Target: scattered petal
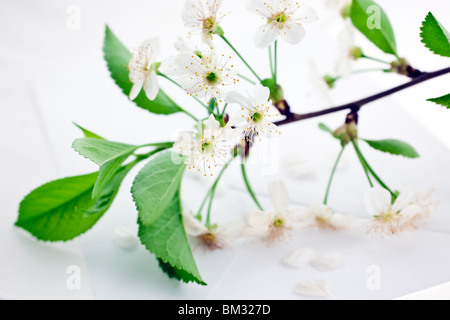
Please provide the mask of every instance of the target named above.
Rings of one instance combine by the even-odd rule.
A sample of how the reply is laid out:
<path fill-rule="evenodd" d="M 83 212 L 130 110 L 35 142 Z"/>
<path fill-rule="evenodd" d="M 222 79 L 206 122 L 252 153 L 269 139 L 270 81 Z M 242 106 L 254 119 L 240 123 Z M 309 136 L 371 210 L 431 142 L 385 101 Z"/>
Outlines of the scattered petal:
<path fill-rule="evenodd" d="M 294 290 L 297 293 L 305 296 L 314 297 L 329 297 L 330 295 L 328 290 L 326 281 L 322 280 L 306 280 L 308 281 L 303 281 L 298 284 Z"/>
<path fill-rule="evenodd" d="M 344 257 L 339 253 L 332 253 L 330 254 L 325 254 L 320 256 L 311 263 L 311 266 L 317 270 L 321 272 L 328 272 L 336 270 L 340 268 L 344 263 Z"/>
<path fill-rule="evenodd" d="M 122 227 L 117 227 L 114 231 L 113 240 L 116 245 L 120 248 L 126 251 L 132 251 L 136 250 L 139 244 L 139 240 L 135 233 L 129 229 L 125 227 L 121 226 Z"/>
<path fill-rule="evenodd" d="M 292 252 L 285 257 L 284 260 L 285 265 L 289 267 L 298 268 L 303 268 L 311 264 L 316 258 L 317 260 L 317 255 L 314 251 L 314 250 L 308 248 L 304 248 L 299 250 Z"/>

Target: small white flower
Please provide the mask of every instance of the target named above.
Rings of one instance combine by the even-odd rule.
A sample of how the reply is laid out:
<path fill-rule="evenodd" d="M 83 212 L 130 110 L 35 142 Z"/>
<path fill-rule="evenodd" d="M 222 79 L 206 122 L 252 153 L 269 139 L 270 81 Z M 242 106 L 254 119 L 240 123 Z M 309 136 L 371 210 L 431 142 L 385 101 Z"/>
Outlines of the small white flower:
<path fill-rule="evenodd" d="M 311 227 L 317 227 L 320 229 L 327 230 L 325 229 L 336 231 L 350 228 L 355 221 L 355 217 L 348 215 L 334 213 L 332 209 L 328 206 L 322 204 L 318 204 L 310 207 L 305 210 L 305 218 L 308 222 L 307 225 Z"/>
<path fill-rule="evenodd" d="M 289 198 L 286 186 L 283 182 L 278 181 L 276 182 L 272 182 L 269 186 L 269 193 L 275 212 L 259 211 L 251 213 L 249 217 L 249 227 L 244 232 L 245 235 L 259 237 L 263 238 L 270 243 L 285 240 L 291 231 L 299 229 L 303 226 L 303 222 L 302 218 L 297 211 L 292 211 L 288 209 L 289 203 Z"/>
<path fill-rule="evenodd" d="M 244 223 L 241 218 L 233 220 L 220 226 L 215 226 L 211 228 L 208 228 L 204 225 L 189 212 L 183 211 L 182 215 L 186 233 L 193 241 L 207 249 L 214 250 L 224 249 L 229 243 L 238 239 L 242 234 L 244 227 Z"/>
<path fill-rule="evenodd" d="M 201 33 L 204 41 L 210 44 L 213 39 L 213 34 L 216 33 L 220 23 L 225 15 L 219 11 L 223 1 L 221 0 L 187 0 L 183 9 L 183 20 L 187 27 L 191 29 L 193 33 Z"/>
<path fill-rule="evenodd" d="M 300 282 L 294 290 L 296 293 L 307 296 L 314 297 L 329 297 L 330 295 L 328 290 L 326 281 L 322 280 L 307 280 L 309 281 L 304 281 Z"/>
<path fill-rule="evenodd" d="M 300 4 L 298 0 L 246 0 L 247 8 L 252 12 L 263 17 L 265 21 L 264 25 L 258 29 L 255 39 L 255 45 L 260 48 L 265 48 L 277 40 L 279 36 L 288 43 L 293 44 L 298 44 L 305 37 L 305 30 L 302 24 L 306 22 L 312 22 L 317 21 L 317 16 L 313 9 L 304 4 Z"/>
<path fill-rule="evenodd" d="M 203 172 L 205 177 L 208 171 L 213 176 L 212 170 L 218 166 L 224 166 L 230 158 L 232 146 L 230 143 L 235 137 L 234 130 L 228 127 L 221 127 L 219 122 L 211 115 L 207 121 L 204 128 L 202 123 L 200 123 L 198 132 L 185 131 L 180 133 L 173 148 L 174 152 L 186 157 L 185 163 L 191 169 L 195 169 L 199 172 Z"/>
<path fill-rule="evenodd" d="M 352 0 L 324 0 L 324 4 L 327 9 L 342 16 L 345 16 L 345 14 L 344 10 L 347 9 L 348 6 L 351 5 Z"/>
<path fill-rule="evenodd" d="M 180 73 L 179 82 L 188 94 L 203 98 L 207 101 L 214 97 L 218 103 L 222 103 L 226 96 L 224 91 L 224 87 L 238 83 L 236 67 L 231 63 L 231 56 L 219 55 L 212 49 L 210 53 L 206 53 L 201 59 L 195 52 L 180 54 L 177 59 L 177 62 Z"/>
<path fill-rule="evenodd" d="M 362 50 L 355 45 L 355 35 L 353 26 L 351 21 L 346 21 L 343 30 L 339 33 L 338 38 L 338 52 L 336 61 L 335 66 L 335 75 L 342 77 L 347 77 L 351 75 L 352 71 L 352 66 L 354 62 L 360 58 L 362 54 Z"/>
<path fill-rule="evenodd" d="M 231 126 L 238 126 L 242 124 L 243 132 L 242 137 L 253 142 L 255 137 L 270 137 L 281 134 L 278 127 L 270 121 L 270 117 L 278 116 L 278 114 L 271 114 L 271 109 L 272 103 L 270 99 L 270 90 L 260 84 L 258 84 L 253 87 L 253 94 L 245 96 L 238 92 L 234 91 L 228 93 L 226 101 L 231 104 L 237 104 L 241 108 L 240 112 L 231 118 L 229 122 Z"/>
<path fill-rule="evenodd" d="M 160 52 L 160 43 L 158 38 L 154 38 L 146 41 L 136 50 L 134 52 L 131 60 L 128 65 L 129 73 L 129 78 L 133 85 L 129 96 L 131 100 L 136 99 L 143 87 L 148 100 L 154 100 L 159 92 L 159 84 L 157 74 L 157 63 L 156 59 Z"/>
<path fill-rule="evenodd" d="M 318 108 L 325 108 L 332 107 L 333 103 L 331 95 L 331 89 L 329 81 L 333 79 L 332 77 L 325 77 L 319 73 L 318 67 L 314 61 L 310 60 L 308 67 L 308 77 L 311 93 L 314 99 L 318 101 L 316 103 Z"/>
<path fill-rule="evenodd" d="M 394 235 L 403 232 L 415 230 L 435 209 L 437 204 L 433 198 L 433 191 L 422 193 L 416 191 L 412 189 L 407 190 L 401 193 L 393 205 L 392 202 L 392 195 L 385 189 L 377 187 L 370 190 L 366 195 L 364 200 L 366 211 L 374 218 L 369 226 L 370 233 L 379 233 L 385 235 Z"/>

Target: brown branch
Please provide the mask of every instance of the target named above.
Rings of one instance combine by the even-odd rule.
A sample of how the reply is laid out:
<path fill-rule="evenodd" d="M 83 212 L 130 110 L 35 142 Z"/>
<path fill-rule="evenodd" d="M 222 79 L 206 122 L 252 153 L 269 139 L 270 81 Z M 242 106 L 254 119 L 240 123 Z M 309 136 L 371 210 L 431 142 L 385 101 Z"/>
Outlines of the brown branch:
<path fill-rule="evenodd" d="M 340 106 L 331 108 L 316 112 L 306 114 L 302 114 L 288 113 L 286 119 L 274 123 L 279 126 L 296 122 L 304 120 L 318 117 L 343 111 L 348 110 L 355 112 L 359 111 L 362 107 L 368 104 L 409 88 L 419 84 L 441 76 L 450 73 L 450 67 L 441 70 L 429 73 L 422 73 L 421 75 L 414 78 L 409 82 L 405 84 L 398 86 L 370 97 L 353 102 Z"/>

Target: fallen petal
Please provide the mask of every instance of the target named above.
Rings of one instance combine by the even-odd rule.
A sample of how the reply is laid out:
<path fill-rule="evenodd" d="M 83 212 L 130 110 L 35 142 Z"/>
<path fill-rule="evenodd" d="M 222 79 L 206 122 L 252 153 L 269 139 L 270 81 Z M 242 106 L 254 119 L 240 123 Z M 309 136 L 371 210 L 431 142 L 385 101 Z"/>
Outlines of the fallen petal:
<path fill-rule="evenodd" d="M 312 249 L 306 248 L 305 248 L 292 252 L 284 257 L 284 264 L 289 267 L 298 268 L 303 268 L 309 265 L 316 259 L 317 259 L 317 255 Z"/>
<path fill-rule="evenodd" d="M 327 286 L 326 281 L 322 280 L 306 280 L 308 281 L 303 281 L 298 284 L 294 290 L 297 293 L 305 296 L 316 297 L 329 297 L 330 295 Z"/>
<path fill-rule="evenodd" d="M 333 271 L 341 267 L 344 263 L 344 257 L 339 253 L 332 253 L 330 254 L 325 254 L 320 256 L 313 261 L 312 260 L 311 266 L 317 270 L 317 271 L 324 272 L 328 272 Z"/>
<path fill-rule="evenodd" d="M 129 229 L 125 227 L 117 227 L 114 231 L 113 242 L 120 248 L 127 251 L 133 251 L 137 248 L 139 244 L 139 240 L 134 232 Z"/>

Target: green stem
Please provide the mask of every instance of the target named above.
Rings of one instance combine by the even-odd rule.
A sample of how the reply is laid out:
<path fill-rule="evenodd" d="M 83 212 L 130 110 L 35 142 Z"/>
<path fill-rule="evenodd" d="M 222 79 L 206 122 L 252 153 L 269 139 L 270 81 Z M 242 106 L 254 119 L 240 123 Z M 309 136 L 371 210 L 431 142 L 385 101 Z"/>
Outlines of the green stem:
<path fill-rule="evenodd" d="M 262 211 L 264 211 L 263 207 L 260 204 L 253 190 L 250 185 L 247 175 L 244 161 L 241 165 L 242 174 L 244 181 L 245 184 L 250 195 L 259 209 Z"/>
<path fill-rule="evenodd" d="M 274 48 L 274 66 L 273 81 L 274 79 L 275 84 L 277 84 L 277 80 L 278 66 L 278 41 L 275 41 Z"/>
<path fill-rule="evenodd" d="M 241 74 L 238 74 L 239 77 L 248 82 L 254 85 L 256 85 L 256 82 L 253 81 L 247 77 Z"/>
<path fill-rule="evenodd" d="M 274 75 L 273 60 L 272 51 L 272 47 L 270 44 L 269 49 L 269 55 L 270 69 L 272 77 L 272 79 Z"/>
<path fill-rule="evenodd" d="M 224 173 L 227 168 L 234 159 L 233 157 L 222 169 L 219 174 L 217 178 L 213 184 L 203 200 L 199 209 L 197 213 L 197 216 L 201 216 L 202 211 L 208 200 L 210 200 L 210 203 L 208 207 L 208 212 L 206 220 L 206 226 L 209 227 L 210 225 L 210 218 L 211 212 L 212 200 L 214 197 L 216 188 Z"/>
<path fill-rule="evenodd" d="M 228 40 L 224 35 L 221 35 L 221 37 L 225 42 L 237 55 L 247 67 L 253 74 L 258 80 L 260 83 L 262 80 L 248 63 L 239 53 L 235 48 Z"/>
<path fill-rule="evenodd" d="M 391 63 L 381 59 L 376 58 L 369 56 L 364 55 L 360 58 L 363 58 L 374 61 L 385 64 L 390 65 L 391 65 Z"/>
<path fill-rule="evenodd" d="M 337 170 L 339 164 L 342 158 L 342 156 L 345 150 L 345 145 L 341 150 L 337 158 L 330 177 L 328 184 L 324 201 L 324 205 L 327 205 L 328 203 L 329 195 L 334 177 Z"/>
<path fill-rule="evenodd" d="M 352 141 L 355 151 L 362 166 L 368 180 L 371 187 L 372 188 L 374 187 L 373 183 L 370 177 L 368 167 L 367 169 L 366 163 L 364 159 L 356 142 L 354 141 Z"/>
<path fill-rule="evenodd" d="M 158 75 L 164 78 L 172 83 L 178 87 L 182 89 L 183 89 L 181 85 L 174 80 L 162 73 L 158 72 Z M 208 106 L 195 96 L 190 96 L 205 108 L 208 110 Z M 199 120 L 197 119 L 189 113 L 187 111 L 183 110 L 183 112 L 192 117 L 196 119 L 197 122 Z"/>
<path fill-rule="evenodd" d="M 226 103 L 223 108 L 223 110 L 221 116 L 224 117 L 226 111 L 229 104 L 227 103 Z"/>
<path fill-rule="evenodd" d="M 371 69 L 365 69 L 352 71 L 352 74 L 360 74 L 372 72 L 379 72 L 377 71 L 387 72 L 387 70 L 382 68 L 373 68 Z M 390 70 L 389 71 L 390 73 Z"/>

